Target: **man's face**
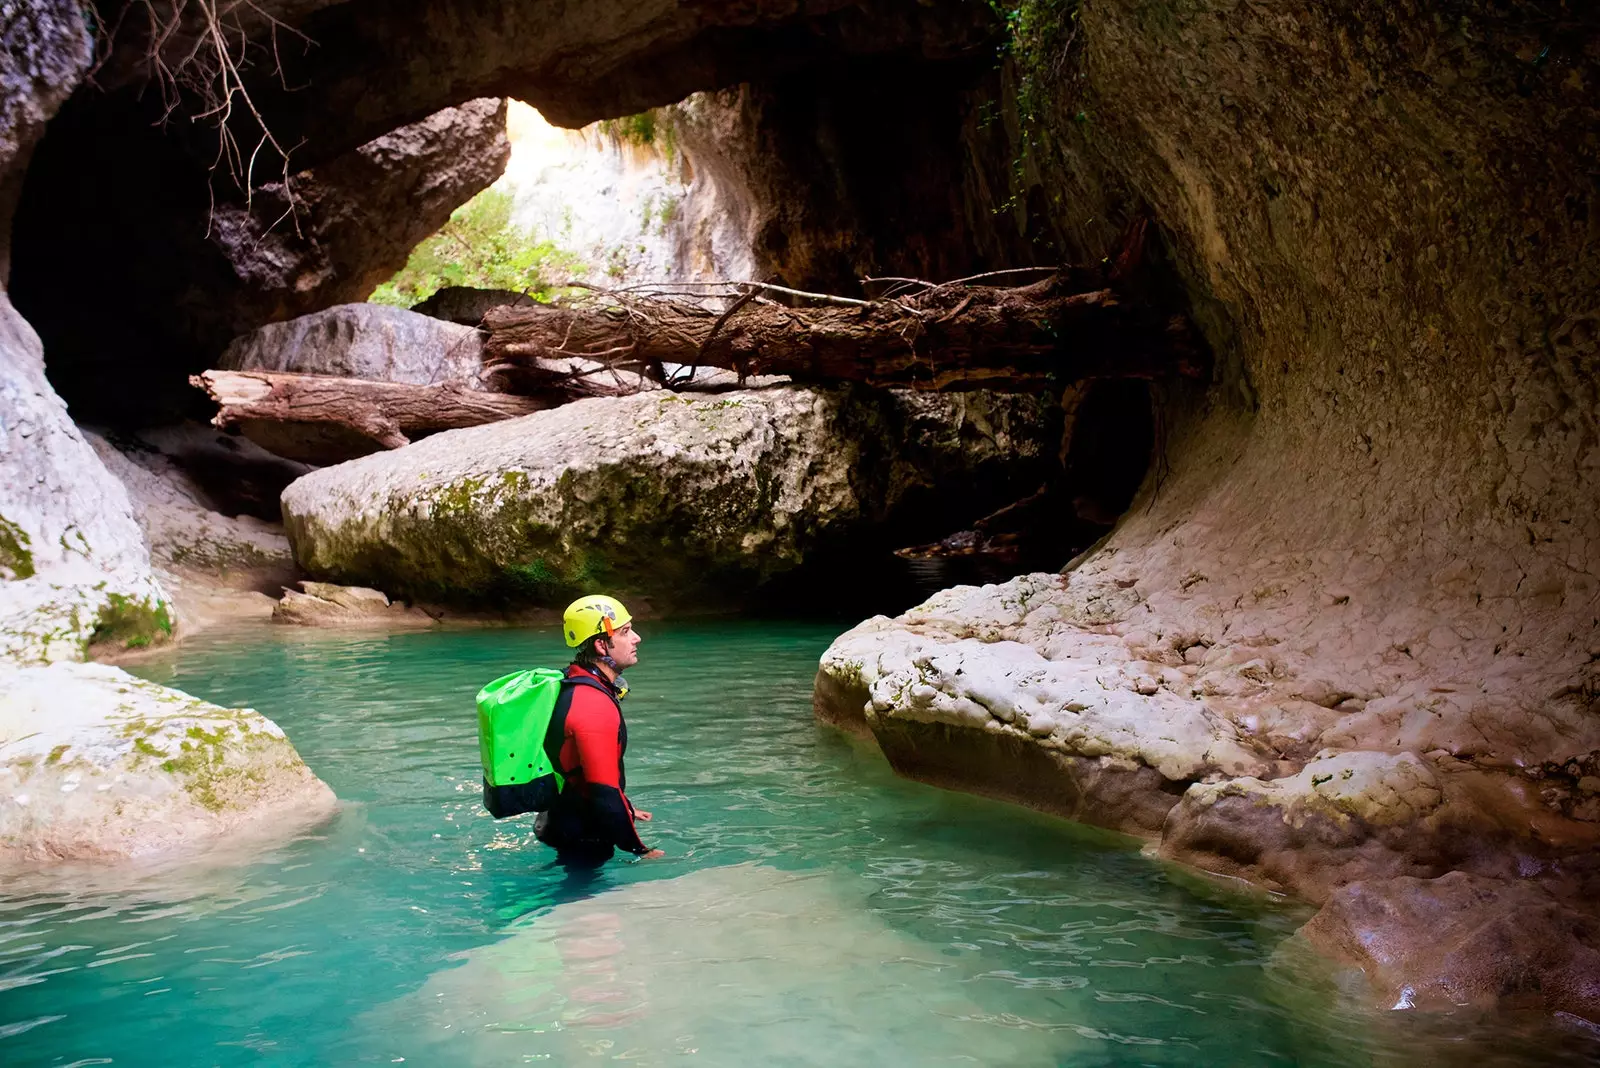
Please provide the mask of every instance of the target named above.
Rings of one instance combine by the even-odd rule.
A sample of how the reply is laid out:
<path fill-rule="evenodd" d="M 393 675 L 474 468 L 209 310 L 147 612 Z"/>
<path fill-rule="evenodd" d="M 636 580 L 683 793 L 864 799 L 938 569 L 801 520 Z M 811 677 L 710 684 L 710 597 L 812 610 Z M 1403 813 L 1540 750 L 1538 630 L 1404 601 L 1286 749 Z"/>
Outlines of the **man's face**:
<path fill-rule="evenodd" d="M 642 639 L 640 635 L 634 628 L 632 623 L 627 623 L 613 632 L 610 643 L 610 655 L 619 671 L 634 666 L 638 661 L 638 647 Z"/>

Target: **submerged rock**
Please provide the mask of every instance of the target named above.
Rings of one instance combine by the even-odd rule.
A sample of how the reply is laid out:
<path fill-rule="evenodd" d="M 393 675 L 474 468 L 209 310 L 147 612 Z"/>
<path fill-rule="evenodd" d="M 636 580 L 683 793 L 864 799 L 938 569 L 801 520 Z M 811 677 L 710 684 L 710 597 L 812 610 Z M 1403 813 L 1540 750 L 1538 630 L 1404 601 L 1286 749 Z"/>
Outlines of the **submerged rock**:
<path fill-rule="evenodd" d="M 244 834 L 291 834 L 325 817 L 333 807 L 333 793 L 308 769 L 275 723 L 251 710 L 222 708 L 132 676 L 106 664 L 63 664 L 40 667 L 0 666 L 0 863 L 11 866 L 69 859 L 120 859 L 194 848 Z"/>
<path fill-rule="evenodd" d="M 285 372 L 349 377 L 418 385 L 458 382 L 478 387 L 483 342 L 475 329 L 409 310 L 368 303 L 349 303 L 281 322 L 271 323 L 232 341 L 217 366 L 225 370 Z"/>
<path fill-rule="evenodd" d="M 1473 1007 L 1564 1011 L 1592 1021 L 1600 1019 L 1600 929 L 1590 916 L 1541 887 L 1526 881 L 1487 878 L 1456 871 L 1435 879 L 1404 878 L 1351 884 L 1339 890 L 1299 934 L 1327 955 L 1361 967 L 1373 985 L 1377 1006 L 1392 1009 Z"/>
<path fill-rule="evenodd" d="M 282 597 L 272 610 L 273 622 L 318 627 L 369 626 L 431 626 L 435 621 L 424 612 L 405 605 L 393 603 L 381 591 L 362 587 L 344 586 L 312 581 L 300 581 L 298 590 L 284 588 Z"/>
<path fill-rule="evenodd" d="M 314 472 L 292 484 L 282 495 L 286 526 L 299 563 L 314 576 L 425 600 L 481 600 L 555 605 L 595 584 L 650 599 L 659 607 L 731 603 L 734 597 L 887 519 L 915 493 L 938 485 L 954 493 L 1016 477 L 1040 451 L 1041 403 L 1031 398 L 1001 398 L 978 394 L 935 397 L 877 391 L 784 388 L 703 396 L 656 393 L 584 401 L 498 424 L 443 433 L 411 446 Z"/>

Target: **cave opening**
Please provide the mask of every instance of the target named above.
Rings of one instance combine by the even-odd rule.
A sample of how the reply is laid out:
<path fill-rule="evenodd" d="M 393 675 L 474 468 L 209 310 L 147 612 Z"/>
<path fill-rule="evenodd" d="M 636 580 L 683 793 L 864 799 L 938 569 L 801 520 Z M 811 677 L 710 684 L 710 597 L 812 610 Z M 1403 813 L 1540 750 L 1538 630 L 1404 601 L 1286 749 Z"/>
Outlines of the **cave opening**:
<path fill-rule="evenodd" d="M 1071 513 L 1086 528 L 1081 536 L 1067 540 L 1078 541 L 1092 532 L 1092 536 L 1074 551 L 1074 555 L 1112 527 L 1134 500 L 1150 469 L 1156 446 L 1156 422 L 1149 384 L 1140 379 L 1106 379 L 1090 383 L 1078 403 L 1063 463 L 1063 482 Z"/>

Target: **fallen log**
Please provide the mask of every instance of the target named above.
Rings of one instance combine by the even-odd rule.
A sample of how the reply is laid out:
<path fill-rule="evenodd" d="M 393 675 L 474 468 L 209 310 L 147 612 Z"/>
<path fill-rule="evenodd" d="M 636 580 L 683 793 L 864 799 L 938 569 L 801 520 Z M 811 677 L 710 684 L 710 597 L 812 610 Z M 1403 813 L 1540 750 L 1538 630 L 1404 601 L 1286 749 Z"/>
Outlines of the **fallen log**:
<path fill-rule="evenodd" d="M 1122 299 L 1097 271 L 1067 270 L 1029 286 L 1005 287 L 920 283 L 920 293 L 867 300 L 803 293 L 761 283 L 736 283 L 720 294 L 732 301 L 723 311 L 671 296 L 672 291 L 612 291 L 561 303 L 492 309 L 486 316 L 485 365 L 498 370 L 555 358 L 581 358 L 640 370 L 671 384 L 664 364 L 729 368 L 743 376 L 786 375 L 805 381 L 847 381 L 939 391 L 985 389 L 1028 390 L 1098 377 L 1155 377 L 1203 374 L 1208 361 L 1185 321 Z M 772 295 L 813 304 L 800 308 L 778 303 Z"/>
<path fill-rule="evenodd" d="M 514 396 L 472 390 L 456 384 L 415 385 L 339 377 L 269 372 L 207 371 L 189 380 L 221 407 L 212 425 L 239 433 L 281 457 L 324 466 L 407 444 L 414 438 L 443 430 L 481 425 L 547 409 L 572 398 L 564 393 L 539 396 Z"/>

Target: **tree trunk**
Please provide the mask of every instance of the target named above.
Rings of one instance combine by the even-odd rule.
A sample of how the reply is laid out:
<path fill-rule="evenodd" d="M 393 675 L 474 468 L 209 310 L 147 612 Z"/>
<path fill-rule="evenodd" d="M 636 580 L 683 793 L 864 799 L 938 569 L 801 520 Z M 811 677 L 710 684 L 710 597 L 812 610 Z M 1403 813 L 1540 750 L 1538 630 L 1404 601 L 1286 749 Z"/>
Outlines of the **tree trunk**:
<path fill-rule="evenodd" d="M 484 357 L 491 369 L 511 368 L 541 359 L 577 357 L 640 368 L 662 377 L 662 364 L 729 368 L 743 375 L 787 375 L 808 381 L 839 380 L 940 391 L 983 389 L 1032 390 L 1042 386 L 1099 377 L 1146 377 L 1202 373 L 1207 360 L 1182 318 L 1166 318 L 1124 301 L 1109 287 L 1070 292 L 1074 283 L 1104 285 L 1097 272 L 1077 270 L 1018 288 L 927 286 L 915 297 L 858 301 L 820 296 L 825 306 L 794 308 L 759 299 L 761 288 L 752 287 L 724 313 L 675 300 L 612 294 L 608 302 L 494 308 L 484 319 L 490 334 Z"/>
<path fill-rule="evenodd" d="M 317 375 L 209 370 L 189 380 L 222 407 L 212 423 L 221 429 L 234 430 L 279 456 L 323 466 L 408 444 L 411 438 L 443 430 L 495 422 L 555 406 L 570 398 L 563 394 L 529 397 L 473 391 L 453 384 L 423 386 Z"/>

